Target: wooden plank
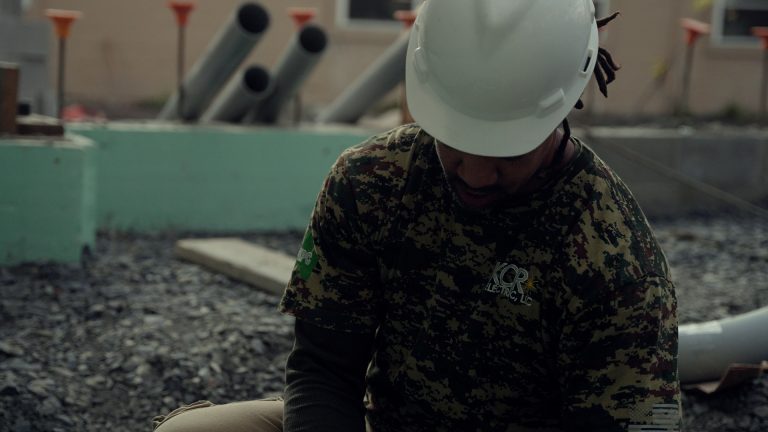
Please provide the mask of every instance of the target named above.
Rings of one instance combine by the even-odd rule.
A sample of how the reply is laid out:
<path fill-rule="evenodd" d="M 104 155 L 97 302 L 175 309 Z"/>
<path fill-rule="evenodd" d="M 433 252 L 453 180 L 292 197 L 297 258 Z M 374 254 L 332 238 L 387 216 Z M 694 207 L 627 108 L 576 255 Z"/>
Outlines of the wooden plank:
<path fill-rule="evenodd" d="M 291 273 L 295 263 L 295 257 L 236 238 L 215 238 L 211 239 L 186 239 L 176 242 L 175 253 L 180 257 L 254 286 L 271 293 L 281 295 L 290 278 Z"/>
<path fill-rule="evenodd" d="M 7 134 L 15 134 L 17 130 L 16 120 L 19 82 L 19 69 L 17 65 L 12 63 L 0 62 L 0 135 Z"/>
<path fill-rule="evenodd" d="M 64 135 L 65 130 L 60 120 L 56 118 L 34 114 L 17 117 L 17 135 L 29 135 L 60 136 Z"/>

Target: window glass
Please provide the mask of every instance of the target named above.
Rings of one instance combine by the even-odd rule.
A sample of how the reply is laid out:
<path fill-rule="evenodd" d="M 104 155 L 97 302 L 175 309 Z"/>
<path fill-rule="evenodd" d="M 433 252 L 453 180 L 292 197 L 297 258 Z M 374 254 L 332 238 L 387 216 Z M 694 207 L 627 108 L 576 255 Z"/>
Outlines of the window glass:
<path fill-rule="evenodd" d="M 353 20 L 379 20 L 390 21 L 394 20 L 394 13 L 398 10 L 410 10 L 413 6 L 412 0 L 348 0 L 349 5 L 348 10 L 348 19 Z"/>
<path fill-rule="evenodd" d="M 751 28 L 758 26 L 768 26 L 768 10 L 741 9 L 733 8 L 725 9 L 722 35 L 726 37 L 731 36 L 751 36 Z"/>
<path fill-rule="evenodd" d="M 743 45 L 747 44 L 758 45 L 758 39 L 752 35 L 752 27 L 768 26 L 768 0 L 717 0 L 712 10 L 712 40 L 718 45 Z"/>

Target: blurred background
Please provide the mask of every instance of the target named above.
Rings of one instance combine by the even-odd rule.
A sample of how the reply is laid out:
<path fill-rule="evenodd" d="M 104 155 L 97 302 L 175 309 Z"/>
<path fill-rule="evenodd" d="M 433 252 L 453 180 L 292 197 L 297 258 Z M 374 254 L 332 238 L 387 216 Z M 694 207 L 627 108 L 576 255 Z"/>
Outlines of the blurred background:
<path fill-rule="evenodd" d="M 595 97 L 593 88 L 588 96 L 591 121 L 631 123 L 650 120 L 665 121 L 670 114 L 679 112 L 687 47 L 680 19 L 691 18 L 711 25 L 711 32 L 696 42 L 691 74 L 688 110 L 697 117 L 737 122 L 756 121 L 760 106 L 763 51 L 759 38 L 752 35 L 751 28 L 768 25 L 768 7 L 762 0 L 643 0 L 596 0 L 599 17 L 618 10 L 623 14 L 603 31 L 601 45 L 609 49 L 622 67 L 619 78 L 611 88 L 612 98 Z M 104 113 L 109 118 L 153 118 L 175 88 L 177 27 L 165 3 L 157 0 L 113 1 L 61 0 L 2 0 L 3 30 L 0 57 L 20 63 L 22 70 L 22 99 L 31 101 L 36 109 L 51 103 L 56 67 L 57 40 L 43 13 L 48 7 L 82 11 L 84 18 L 74 25 L 67 45 L 67 100 Z M 330 43 L 323 59 L 301 89 L 310 114 L 329 104 L 397 39 L 404 27 L 392 15 L 397 10 L 411 10 L 420 2 L 401 0 L 322 0 L 285 2 L 265 0 L 260 3 L 270 12 L 271 23 L 268 32 L 242 65 L 256 63 L 271 66 L 276 62 L 296 27 L 285 9 L 291 5 L 315 8 L 315 22 L 327 31 Z M 235 0 L 198 1 L 187 26 L 187 68 L 192 65 L 241 2 Z M 377 104 L 381 109 L 397 104 L 394 93 Z M 16 28 L 24 31 L 10 31 L 9 21 L 15 21 Z"/>
<path fill-rule="evenodd" d="M 410 121 L 402 85 L 408 30 L 419 0 L 195 0 L 0 0 L 0 431 L 151 430 L 151 418 L 202 398 L 222 403 L 281 395 L 285 359 L 292 346 L 292 321 L 275 310 L 323 179 L 340 152 L 372 135 Z M 680 366 L 686 431 L 768 431 L 768 328 L 768 0 L 594 0 L 598 18 L 619 10 L 621 15 L 601 31 L 601 43 L 621 67 L 605 99 L 592 82 L 582 96 L 586 108 L 571 115 L 576 134 L 617 172 L 640 202 L 668 258 L 677 291 L 681 333 Z M 264 272 L 279 275 L 264 288 Z"/>

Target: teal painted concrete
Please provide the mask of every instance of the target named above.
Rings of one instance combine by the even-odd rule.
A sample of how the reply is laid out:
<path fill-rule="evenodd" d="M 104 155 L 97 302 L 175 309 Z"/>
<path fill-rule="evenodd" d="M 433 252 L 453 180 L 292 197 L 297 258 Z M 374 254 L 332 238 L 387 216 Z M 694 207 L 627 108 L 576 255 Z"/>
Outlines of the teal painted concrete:
<path fill-rule="evenodd" d="M 98 204 L 97 219 L 99 228 L 145 232 L 172 230 L 217 232 L 259 230 L 304 229 L 321 184 L 331 165 L 342 151 L 368 137 L 370 132 L 351 129 L 289 129 L 153 125 L 149 124 L 72 125 L 69 130 L 88 137 L 98 143 L 97 162 L 99 174 L 96 200 Z"/>
<path fill-rule="evenodd" d="M 30 261 L 78 262 L 84 246 L 93 246 L 95 238 L 95 148 L 90 141 L 82 137 L 69 137 L 65 140 L 0 140 L 0 265 L 9 265 Z"/>
<path fill-rule="evenodd" d="M 86 124 L 68 126 L 70 140 L 60 142 L 48 140 L 0 140 L 0 266 L 25 261 L 78 261 L 83 245 L 93 245 L 96 229 L 142 232 L 176 231 L 231 232 L 304 228 L 325 175 L 337 156 L 345 149 L 373 135 L 370 130 L 316 128 L 290 129 L 111 123 L 106 125 Z M 706 133 L 680 136 L 677 132 L 659 137 L 645 130 L 595 130 L 588 141 L 598 148 L 608 143 L 622 143 L 668 166 L 733 193 L 750 192 L 742 198 L 764 197 L 768 190 L 768 150 L 766 136 L 739 134 L 740 152 L 733 153 L 732 137 Z M 675 213 L 689 209 L 681 206 L 691 191 L 642 167 L 615 158 L 611 162 L 650 214 L 662 209 Z M 699 146 L 699 142 L 724 142 L 724 146 Z M 681 153 L 687 155 L 683 165 L 678 164 Z M 737 191 L 732 188 L 733 179 L 739 179 Z M 680 150 L 682 143 L 696 148 Z M 600 151 L 610 158 L 610 149 Z M 696 164 L 685 162 L 695 158 Z"/>

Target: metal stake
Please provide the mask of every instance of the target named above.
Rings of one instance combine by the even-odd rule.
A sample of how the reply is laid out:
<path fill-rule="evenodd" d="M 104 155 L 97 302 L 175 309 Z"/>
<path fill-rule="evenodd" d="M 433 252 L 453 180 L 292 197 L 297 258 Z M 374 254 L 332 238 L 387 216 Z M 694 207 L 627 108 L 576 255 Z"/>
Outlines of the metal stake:
<path fill-rule="evenodd" d="M 764 49 L 763 64 L 761 92 L 760 117 L 760 121 L 762 125 L 768 124 L 768 118 L 766 118 L 766 113 L 768 109 L 768 49 Z"/>
<path fill-rule="evenodd" d="M 185 96 L 184 92 L 183 79 L 185 58 L 185 26 L 181 25 L 178 28 L 178 41 L 177 64 L 177 76 L 178 94 L 177 115 L 181 121 L 185 121 L 184 110 L 184 102 Z"/>
<path fill-rule="evenodd" d="M 76 11 L 53 9 L 47 9 L 46 14 L 53 22 L 59 43 L 58 73 L 57 116 L 61 118 L 65 104 L 64 98 L 65 92 L 65 76 L 66 54 L 66 40 L 69 34 L 71 24 L 82 16 L 81 12 Z"/>
<path fill-rule="evenodd" d="M 177 87 L 178 85 L 176 113 L 181 122 L 188 120 L 184 114 L 185 93 L 183 85 L 185 43 L 185 28 L 188 22 L 189 15 L 194 8 L 194 3 L 189 1 L 175 0 L 171 0 L 168 4 L 175 16 L 178 27 L 177 60 Z"/>
<path fill-rule="evenodd" d="M 66 43 L 66 38 L 59 38 L 58 61 L 58 74 L 57 91 L 58 89 L 57 98 L 57 117 L 61 118 L 65 104 L 64 96 L 65 94 L 65 65 Z"/>
<path fill-rule="evenodd" d="M 688 18 L 682 18 L 681 25 L 685 32 L 686 52 L 683 77 L 683 88 L 680 103 L 678 109 L 680 110 L 679 114 L 686 115 L 689 113 L 689 107 L 690 85 L 694 51 L 696 41 L 703 35 L 710 33 L 710 26 L 702 22 Z"/>
<path fill-rule="evenodd" d="M 686 49 L 686 53 L 684 65 L 683 80 L 683 87 L 680 108 L 681 114 L 686 115 L 689 111 L 689 99 L 691 75 L 692 66 L 694 50 L 694 45 L 688 45 Z"/>

